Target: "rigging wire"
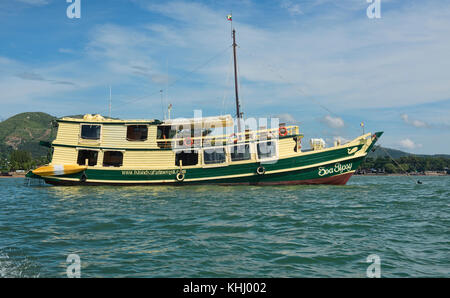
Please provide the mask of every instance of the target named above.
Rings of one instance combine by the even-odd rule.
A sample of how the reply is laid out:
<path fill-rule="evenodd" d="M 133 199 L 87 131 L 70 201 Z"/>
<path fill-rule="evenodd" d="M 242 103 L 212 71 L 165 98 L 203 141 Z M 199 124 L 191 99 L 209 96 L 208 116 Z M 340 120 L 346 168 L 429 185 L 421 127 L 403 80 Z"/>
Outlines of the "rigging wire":
<path fill-rule="evenodd" d="M 241 86 L 240 75 L 240 68 L 239 64 L 237 60 L 238 59 L 236 56 L 237 71 L 237 75 L 238 87 L 242 94 L 242 90 L 243 90 Z M 241 114 L 244 115 L 245 108 L 244 107 L 244 101 L 242 97 L 241 95 L 240 101 Z M 239 49 L 241 48 L 238 45 Z M 244 117 L 241 118 L 244 119 Z"/>
<path fill-rule="evenodd" d="M 381 146 L 381 144 L 376 148 L 381 148 L 386 154 L 403 172 L 407 177 L 413 181 L 418 184 L 422 184 L 423 183 L 419 180 L 416 181 L 416 180 L 412 178 L 408 172 L 390 155 L 385 148 Z"/>
<path fill-rule="evenodd" d="M 280 73 L 275 70 L 273 66 L 269 64 L 265 64 L 270 71 L 276 75 L 284 82 L 289 85 L 295 90 L 305 96 L 307 96 L 306 92 L 304 92 L 301 88 L 284 78 Z M 413 181 L 418 184 L 422 184 L 421 180 L 416 180 L 411 177 L 407 171 L 405 171 L 403 167 L 385 150 L 385 148 L 380 145 L 379 144 L 379 148 L 381 148 L 389 157 L 403 172 L 407 177 Z M 329 113 L 330 114 L 336 117 L 341 117 L 338 115 L 322 104 L 317 100 L 313 97 L 311 99 L 323 109 Z M 356 128 L 355 124 L 350 127 Z M 248 54 L 254 56 L 253 52 Z"/>
<path fill-rule="evenodd" d="M 231 86 L 231 74 L 233 70 L 233 55 L 231 52 L 230 58 L 227 74 L 226 87 L 224 91 L 223 99 L 222 102 L 222 106 L 221 115 L 222 115 L 226 114 L 227 110 L 225 107 L 225 101 L 228 96 L 230 90 L 229 86 Z"/>
<path fill-rule="evenodd" d="M 228 51 L 228 49 L 232 46 L 227 46 L 227 47 L 216 54 L 209 59 L 205 62 L 201 64 L 200 64 L 190 71 L 184 75 L 178 78 L 166 86 L 167 89 L 173 86 L 179 82 L 183 80 L 189 76 L 203 68 L 219 57 L 223 55 L 224 52 Z M 137 97 L 114 107 L 114 109 L 120 108 L 124 106 L 144 100 L 154 96 L 160 93 L 166 89 L 159 89 L 159 90 L 143 96 Z"/>
<path fill-rule="evenodd" d="M 270 64 L 264 63 L 263 61 L 263 65 L 267 67 L 267 69 L 277 76 L 283 82 L 291 87 L 296 91 L 303 96 L 308 97 L 308 94 L 301 88 L 297 85 L 288 80 L 284 77 Z M 311 97 L 309 98 L 313 101 L 320 107 L 331 115 L 341 118 L 339 115 L 332 111 L 315 98 Z M 351 127 L 360 130 L 354 124 L 350 124 Z M 256 57 L 253 53 L 249 52 L 246 53 L 250 55 Z"/>

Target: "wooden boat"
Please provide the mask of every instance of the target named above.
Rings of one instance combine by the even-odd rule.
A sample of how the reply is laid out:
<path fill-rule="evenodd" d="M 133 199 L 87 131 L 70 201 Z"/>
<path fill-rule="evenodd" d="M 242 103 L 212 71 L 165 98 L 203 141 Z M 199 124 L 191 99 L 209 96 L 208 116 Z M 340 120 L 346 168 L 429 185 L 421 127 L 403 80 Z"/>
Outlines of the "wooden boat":
<path fill-rule="evenodd" d="M 56 185 L 117 185 L 170 184 L 174 185 L 203 184 L 207 183 L 229 185 L 247 184 L 258 185 L 307 184 L 326 184 L 345 185 L 372 148 L 382 132 L 364 134 L 344 144 L 337 143 L 331 147 L 327 147 L 322 139 L 311 139 L 310 149 L 305 150 L 302 146 L 303 135 L 299 131 L 299 127 L 282 125 L 278 127 L 247 129 L 240 110 L 237 82 L 236 59 L 235 61 L 236 122 L 230 115 L 213 117 L 172 120 L 130 120 L 106 119 L 99 115 L 86 115 L 82 118 L 63 118 L 58 120 L 58 131 L 56 139 L 49 146 L 54 149 L 51 164 L 28 173 L 26 177 L 43 179 L 48 183 Z M 220 129 L 227 131 L 223 134 L 212 134 L 210 131 Z M 236 58 L 235 32 L 233 29 L 233 51 Z"/>

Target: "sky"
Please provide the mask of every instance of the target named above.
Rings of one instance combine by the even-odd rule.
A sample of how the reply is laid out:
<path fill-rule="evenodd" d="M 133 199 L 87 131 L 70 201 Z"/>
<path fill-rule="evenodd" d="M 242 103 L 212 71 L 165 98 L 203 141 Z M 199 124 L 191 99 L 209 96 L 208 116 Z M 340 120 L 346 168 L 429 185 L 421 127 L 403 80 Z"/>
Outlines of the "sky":
<path fill-rule="evenodd" d="M 168 103 L 173 104 L 172 117 L 193 117 L 195 110 L 202 110 L 203 116 L 210 116 L 235 113 L 231 36 L 231 24 L 225 17 L 232 12 L 238 47 L 237 52 L 241 106 L 246 118 L 279 117 L 282 122 L 299 125 L 306 139 L 322 137 L 330 144 L 336 139 L 349 140 L 363 133 L 360 123 L 364 122 L 364 132 L 384 131 L 380 145 L 418 154 L 450 154 L 450 1 L 380 0 L 380 18 L 369 18 L 368 12 L 374 12 L 367 0 L 231 0 L 211 1 L 80 0 L 80 18 L 69 18 L 67 12 L 71 0 L 0 0 L 0 121 L 19 113 L 39 111 L 58 116 L 99 113 L 108 117 L 110 86 L 112 91 L 112 116 L 127 119 L 164 119 Z"/>

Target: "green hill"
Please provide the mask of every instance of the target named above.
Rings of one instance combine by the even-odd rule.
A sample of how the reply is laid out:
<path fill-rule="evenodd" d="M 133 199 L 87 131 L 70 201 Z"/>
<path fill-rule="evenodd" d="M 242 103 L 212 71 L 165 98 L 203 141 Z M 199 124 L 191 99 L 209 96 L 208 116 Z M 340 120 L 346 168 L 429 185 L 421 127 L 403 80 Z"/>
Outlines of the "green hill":
<path fill-rule="evenodd" d="M 47 155 L 48 149 L 39 145 L 39 141 L 52 141 L 56 136 L 56 129 L 52 129 L 52 121 L 57 118 L 48 114 L 40 112 L 28 112 L 24 113 L 18 114 L 4 121 L 0 122 L 0 157 L 6 157 L 14 150 L 21 150 L 30 152 L 35 159 Z"/>
<path fill-rule="evenodd" d="M 410 153 L 404 152 L 399 150 L 381 147 L 379 146 L 375 146 L 375 150 L 369 153 L 368 156 L 369 157 L 375 158 L 389 156 L 389 155 L 393 158 L 395 159 L 398 158 L 413 155 Z"/>
<path fill-rule="evenodd" d="M 374 147 L 375 150 L 369 153 L 368 157 L 376 158 L 381 157 L 390 156 L 395 159 L 402 157 L 414 156 L 423 157 L 435 157 L 446 158 L 450 158 L 450 155 L 446 154 L 425 155 L 417 155 L 394 149 L 377 146 Z"/>

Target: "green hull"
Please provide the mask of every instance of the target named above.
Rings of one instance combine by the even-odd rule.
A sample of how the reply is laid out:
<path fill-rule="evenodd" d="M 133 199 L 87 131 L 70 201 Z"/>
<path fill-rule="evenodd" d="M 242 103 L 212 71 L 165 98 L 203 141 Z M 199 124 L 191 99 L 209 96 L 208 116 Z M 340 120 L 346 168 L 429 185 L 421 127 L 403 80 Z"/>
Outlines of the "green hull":
<path fill-rule="evenodd" d="M 320 151 L 316 153 L 281 159 L 271 164 L 252 163 L 217 167 L 183 169 L 184 176 L 182 181 L 177 180 L 178 170 L 171 169 L 165 170 L 143 170 L 123 169 L 111 170 L 89 169 L 80 173 L 60 176 L 44 177 L 45 182 L 55 185 L 116 185 L 171 184 L 175 185 L 198 184 L 241 184 L 264 185 L 287 184 L 331 184 L 344 185 L 364 159 L 366 155 L 356 154 L 364 145 L 358 145 L 355 153 L 349 154 L 348 148 L 340 148 L 333 150 Z M 257 169 L 264 166 L 265 174 L 258 174 Z M 369 151 L 375 143 L 374 141 L 365 151 Z M 381 132 L 376 134 L 377 138 L 381 136 Z"/>

